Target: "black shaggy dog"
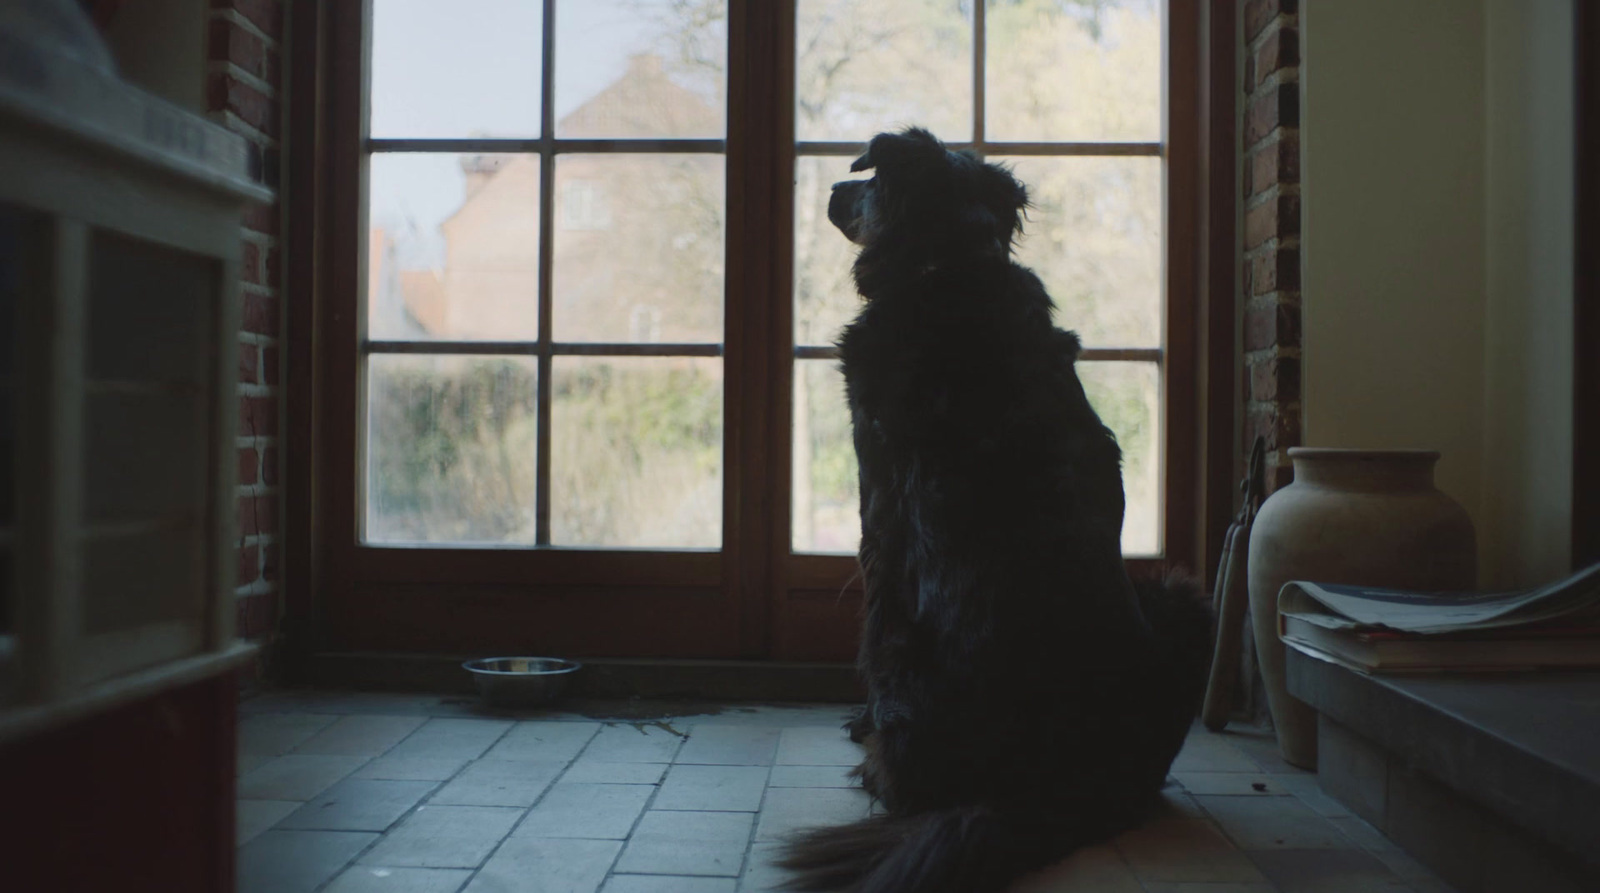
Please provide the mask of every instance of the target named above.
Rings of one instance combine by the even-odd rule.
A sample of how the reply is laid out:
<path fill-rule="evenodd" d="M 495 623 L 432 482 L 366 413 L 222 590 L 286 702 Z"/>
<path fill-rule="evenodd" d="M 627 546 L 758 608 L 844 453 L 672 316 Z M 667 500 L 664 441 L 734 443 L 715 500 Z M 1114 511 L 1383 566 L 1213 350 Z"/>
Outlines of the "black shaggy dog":
<path fill-rule="evenodd" d="M 866 712 L 849 727 L 869 752 L 858 773 L 888 814 L 845 826 L 812 831 L 790 842 L 781 863 L 794 872 L 791 889 L 869 893 L 990 893 L 1080 847 L 1133 827 L 1151 808 L 1196 713 L 1209 655 L 1210 613 L 1189 583 L 1131 583 L 1119 549 L 1124 507 L 1119 448 L 1088 402 L 1074 368 L 1080 340 L 1051 323 L 1052 302 L 1035 275 L 1009 258 L 1027 201 L 1025 189 L 1007 170 L 946 148 L 923 129 L 876 136 L 850 170 L 875 169 L 873 179 L 835 184 L 828 218 L 861 249 L 853 273 L 865 305 L 840 342 L 861 482 L 861 563 L 867 608 L 859 663 L 871 697 Z"/>

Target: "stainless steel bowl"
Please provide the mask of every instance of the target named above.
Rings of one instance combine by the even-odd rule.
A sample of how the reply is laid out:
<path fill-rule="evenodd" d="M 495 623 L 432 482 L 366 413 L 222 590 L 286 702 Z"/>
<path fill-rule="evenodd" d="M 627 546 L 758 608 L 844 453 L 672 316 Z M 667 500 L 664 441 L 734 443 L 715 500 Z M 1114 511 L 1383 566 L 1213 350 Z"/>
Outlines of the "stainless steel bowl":
<path fill-rule="evenodd" d="M 495 706 L 532 706 L 547 703 L 559 697 L 565 689 L 572 675 L 582 668 L 582 663 L 556 658 L 540 657 L 491 657 L 464 662 L 462 666 L 472 674 L 480 693 L 486 702 Z"/>

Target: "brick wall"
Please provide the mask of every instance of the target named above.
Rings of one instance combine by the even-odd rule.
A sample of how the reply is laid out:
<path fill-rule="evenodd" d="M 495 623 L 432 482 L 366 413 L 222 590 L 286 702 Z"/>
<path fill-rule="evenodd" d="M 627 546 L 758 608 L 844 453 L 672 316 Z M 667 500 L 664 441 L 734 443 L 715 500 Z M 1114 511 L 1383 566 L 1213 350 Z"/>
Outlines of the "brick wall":
<path fill-rule="evenodd" d="M 283 223 L 279 203 L 249 207 L 244 216 L 241 237 L 241 330 L 239 334 L 238 546 L 238 635 L 257 641 L 270 640 L 276 631 L 280 608 L 281 516 L 281 392 L 280 348 L 283 331 Z M 250 141 L 252 173 L 267 187 L 278 189 L 281 164 L 282 105 L 285 88 L 283 46 L 286 10 L 282 0 L 211 0 L 209 12 L 206 97 L 209 116 Z"/>
<path fill-rule="evenodd" d="M 1293 480 L 1287 449 L 1300 443 L 1301 431 L 1299 50 L 1297 0 L 1245 0 L 1243 11 L 1245 51 L 1242 191 L 1245 199 L 1242 277 L 1245 304 L 1243 331 L 1245 431 L 1244 444 L 1247 451 L 1258 435 L 1266 438 L 1268 493 Z"/>

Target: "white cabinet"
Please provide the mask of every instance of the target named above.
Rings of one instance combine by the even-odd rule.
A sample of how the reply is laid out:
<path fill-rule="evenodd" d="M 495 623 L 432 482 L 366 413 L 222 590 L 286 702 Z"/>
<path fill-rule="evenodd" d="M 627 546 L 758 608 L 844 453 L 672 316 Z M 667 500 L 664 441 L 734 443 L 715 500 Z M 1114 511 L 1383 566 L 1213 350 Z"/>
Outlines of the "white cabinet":
<path fill-rule="evenodd" d="M 271 197 L 247 178 L 246 142 L 224 129 L 128 85 L 100 68 L 0 28 L 0 461 L 8 465 L 0 496 L 0 739 L 123 699 L 222 671 L 249 655 L 233 638 L 234 594 L 239 216 L 245 202 Z"/>

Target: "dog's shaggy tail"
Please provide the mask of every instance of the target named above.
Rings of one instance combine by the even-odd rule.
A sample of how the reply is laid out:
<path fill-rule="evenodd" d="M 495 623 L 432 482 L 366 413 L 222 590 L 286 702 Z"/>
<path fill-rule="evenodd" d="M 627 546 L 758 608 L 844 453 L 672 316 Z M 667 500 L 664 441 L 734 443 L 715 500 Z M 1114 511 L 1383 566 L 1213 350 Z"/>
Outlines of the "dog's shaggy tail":
<path fill-rule="evenodd" d="M 1049 864 L 1088 840 L 1074 840 L 1071 833 L 1037 816 L 1013 816 L 975 805 L 902 817 L 878 816 L 844 826 L 816 829 L 791 840 L 778 864 L 794 874 L 783 886 L 796 891 L 858 893 L 1002 893 L 1019 877 Z"/>

